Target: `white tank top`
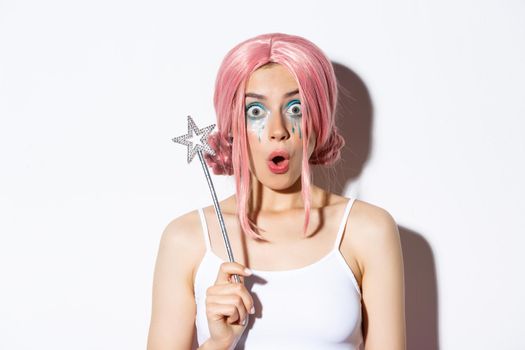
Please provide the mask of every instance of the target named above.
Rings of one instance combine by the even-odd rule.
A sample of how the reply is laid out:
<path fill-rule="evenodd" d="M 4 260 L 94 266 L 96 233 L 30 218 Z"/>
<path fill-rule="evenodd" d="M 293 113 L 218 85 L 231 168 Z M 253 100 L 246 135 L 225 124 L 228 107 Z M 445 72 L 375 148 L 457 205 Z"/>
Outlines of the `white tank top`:
<path fill-rule="evenodd" d="M 350 210 L 355 200 L 354 197 L 348 201 L 333 248 L 330 252 L 318 261 L 304 267 L 288 270 L 267 271 L 251 269 L 254 275 L 246 277 L 244 283 L 254 300 L 256 310 L 254 315 L 249 315 L 249 322 L 235 349 L 258 350 L 300 349 L 305 350 L 312 349 L 321 350 L 364 349 L 361 328 L 361 294 L 356 278 L 340 252 L 339 248 Z M 205 301 L 207 288 L 214 284 L 220 265 L 224 261 L 212 251 L 206 222 L 202 209 L 199 210 L 206 246 L 206 252 L 197 269 L 194 288 L 196 307 L 196 321 L 197 337 L 199 346 L 210 337 L 206 313 Z"/>

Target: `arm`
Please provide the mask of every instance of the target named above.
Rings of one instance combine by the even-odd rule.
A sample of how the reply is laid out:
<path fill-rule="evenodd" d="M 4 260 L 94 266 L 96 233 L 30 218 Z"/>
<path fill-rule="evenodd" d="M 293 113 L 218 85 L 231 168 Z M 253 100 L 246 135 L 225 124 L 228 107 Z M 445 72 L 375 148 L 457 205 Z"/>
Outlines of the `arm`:
<path fill-rule="evenodd" d="M 400 240 L 397 226 L 391 215 L 383 209 L 377 207 L 368 217 L 365 233 L 362 243 L 363 259 L 362 296 L 363 300 L 363 333 L 367 350 L 384 349 L 393 349 L 404 350 L 406 346 L 404 303 L 404 286 L 403 261 Z"/>
<path fill-rule="evenodd" d="M 191 350 L 193 345 L 196 308 L 193 287 L 193 277 L 194 269 L 202 257 L 204 244 L 196 244 L 196 234 L 201 228 L 200 219 L 195 211 L 173 221 L 167 226 L 162 235 L 156 263 L 153 285 L 153 298 L 152 311 L 147 350 Z M 242 276 L 249 275 L 239 263 L 223 263 L 219 269 L 217 279 L 214 285 L 208 288 L 206 302 L 208 323 L 212 336 L 197 349 L 214 350 L 229 350 L 233 348 L 247 325 L 235 324 L 236 320 L 245 317 L 253 304 L 253 299 L 243 284 L 240 291 L 229 281 L 233 273 L 241 276 L 241 281 L 245 281 Z M 236 302 L 240 297 L 244 306 L 239 308 Z M 227 319 L 232 318 L 232 323 Z"/>
<path fill-rule="evenodd" d="M 194 332 L 194 325 L 196 309 L 192 287 L 192 281 L 193 265 L 198 249 L 196 249 L 195 239 L 192 239 L 191 220 L 191 214 L 188 214 L 169 223 L 162 234 L 159 247 L 154 273 L 152 299 L 152 310 L 147 349 L 152 350 L 187 350 L 191 349 Z"/>

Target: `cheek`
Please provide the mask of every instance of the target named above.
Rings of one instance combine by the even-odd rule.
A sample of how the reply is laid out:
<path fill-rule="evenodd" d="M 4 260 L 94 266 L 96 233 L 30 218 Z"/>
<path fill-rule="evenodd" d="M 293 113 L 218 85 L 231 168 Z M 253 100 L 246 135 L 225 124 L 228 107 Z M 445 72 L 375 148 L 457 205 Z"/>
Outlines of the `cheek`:
<path fill-rule="evenodd" d="M 267 122 L 267 118 L 263 118 L 256 120 L 252 120 L 248 119 L 247 122 L 247 129 L 248 137 L 250 137 L 255 136 L 259 142 L 261 141 L 261 137 L 266 126 Z"/>
<path fill-rule="evenodd" d="M 290 129 L 292 133 L 292 136 L 296 136 L 300 139 L 302 139 L 302 134 L 301 119 L 299 118 L 288 116 L 287 118 L 289 131 Z"/>

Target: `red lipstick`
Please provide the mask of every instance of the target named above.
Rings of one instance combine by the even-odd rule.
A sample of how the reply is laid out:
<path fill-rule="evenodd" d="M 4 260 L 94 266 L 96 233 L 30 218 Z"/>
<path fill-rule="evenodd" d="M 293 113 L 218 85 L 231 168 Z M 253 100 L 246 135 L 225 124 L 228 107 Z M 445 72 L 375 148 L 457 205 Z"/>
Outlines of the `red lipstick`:
<path fill-rule="evenodd" d="M 276 174 L 282 174 L 287 172 L 289 168 L 289 157 L 290 159 L 289 153 L 285 150 L 276 150 L 271 153 L 267 159 L 267 163 L 270 170 L 271 171 Z"/>

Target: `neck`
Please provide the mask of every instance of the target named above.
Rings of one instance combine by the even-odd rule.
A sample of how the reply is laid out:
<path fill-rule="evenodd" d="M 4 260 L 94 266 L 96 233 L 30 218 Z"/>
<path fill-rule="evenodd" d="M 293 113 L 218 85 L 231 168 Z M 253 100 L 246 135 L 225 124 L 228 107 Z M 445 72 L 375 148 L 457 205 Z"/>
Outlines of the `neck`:
<path fill-rule="evenodd" d="M 250 209 L 251 213 L 258 212 L 277 212 L 295 209 L 304 208 L 304 204 L 301 192 L 302 187 L 301 182 L 301 178 L 298 179 L 295 184 L 290 187 L 283 190 L 276 190 L 265 186 L 254 177 L 252 179 Z M 312 184 L 312 191 L 314 186 Z"/>

